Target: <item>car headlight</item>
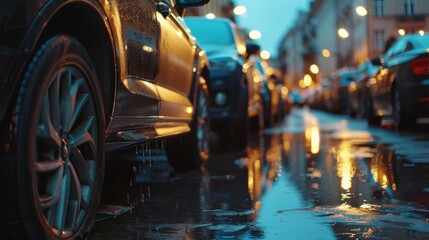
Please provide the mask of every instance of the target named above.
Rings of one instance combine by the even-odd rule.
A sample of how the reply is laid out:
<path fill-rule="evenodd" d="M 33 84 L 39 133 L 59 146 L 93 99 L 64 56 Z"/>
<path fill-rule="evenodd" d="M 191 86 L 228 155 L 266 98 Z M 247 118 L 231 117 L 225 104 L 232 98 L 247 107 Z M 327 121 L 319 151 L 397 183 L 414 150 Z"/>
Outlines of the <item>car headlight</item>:
<path fill-rule="evenodd" d="M 215 94 L 215 103 L 219 106 L 224 106 L 227 102 L 227 95 L 223 92 L 219 92 Z"/>
<path fill-rule="evenodd" d="M 230 58 L 223 58 L 219 59 L 211 59 L 210 62 L 210 69 L 214 70 L 233 71 L 236 69 L 237 63 L 234 59 Z"/>

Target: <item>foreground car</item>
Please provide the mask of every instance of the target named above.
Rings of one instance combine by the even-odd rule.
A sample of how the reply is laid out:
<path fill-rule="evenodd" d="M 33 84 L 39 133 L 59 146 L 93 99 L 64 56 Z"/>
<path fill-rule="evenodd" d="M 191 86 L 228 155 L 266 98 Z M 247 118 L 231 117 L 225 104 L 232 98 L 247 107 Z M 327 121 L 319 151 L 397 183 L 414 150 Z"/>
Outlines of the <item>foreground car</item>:
<path fill-rule="evenodd" d="M 262 75 L 253 62 L 245 58 L 246 52 L 246 46 L 235 24 L 228 19 L 222 18 L 209 19 L 201 17 L 186 17 L 185 20 L 193 35 L 196 35 L 196 40 L 207 53 L 210 63 L 210 88 L 211 102 L 210 115 L 212 128 L 224 138 L 222 142 L 236 143 L 240 148 L 245 146 L 247 142 L 249 124 L 249 120 L 255 128 L 264 128 L 259 124 L 263 118 L 262 100 L 260 96 Z"/>
<path fill-rule="evenodd" d="M 419 118 L 429 118 L 429 53 L 427 50 L 429 47 L 429 35 L 417 35 L 407 35 L 397 40 L 388 50 L 382 59 L 381 69 L 375 77 L 370 80 L 371 104 L 368 114 L 368 118 L 369 124 L 379 125 L 382 117 L 390 116 L 394 116 L 394 127 L 399 130 L 409 128 L 416 124 Z"/>
<path fill-rule="evenodd" d="M 171 165 L 176 168 L 197 168 L 208 158 L 208 91 L 206 83 L 208 79 L 208 61 L 204 53 L 200 51 L 184 26 L 181 18 L 185 8 L 205 4 L 210 0 L 163 0 L 155 2 L 148 0 L 104 1 L 89 0 L 63 1 L 49 1 L 23 0 L 19 1 L 9 1 L 1 7 L 0 62 L 0 141 L 1 195 L 1 223 L 2 233 L 20 232 L 24 228 L 28 237 L 39 239 L 65 239 L 82 237 L 90 230 L 96 213 L 102 185 L 106 152 L 132 147 L 151 140 L 173 136 L 167 139 L 167 152 Z"/>

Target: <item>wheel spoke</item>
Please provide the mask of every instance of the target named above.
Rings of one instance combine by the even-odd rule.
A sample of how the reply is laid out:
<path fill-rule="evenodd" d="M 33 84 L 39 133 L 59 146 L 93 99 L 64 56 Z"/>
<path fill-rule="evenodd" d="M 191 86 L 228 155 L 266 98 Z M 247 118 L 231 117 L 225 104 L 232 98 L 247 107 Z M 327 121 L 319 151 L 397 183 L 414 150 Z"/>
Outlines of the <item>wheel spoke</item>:
<path fill-rule="evenodd" d="M 72 164 L 70 164 L 70 173 L 71 178 L 70 185 L 70 195 L 69 204 L 67 213 L 66 218 L 66 226 L 72 230 L 75 225 L 76 221 L 78 218 L 80 212 L 82 197 L 82 190 L 81 185 L 78 174 Z"/>
<path fill-rule="evenodd" d="M 58 201 L 60 197 L 62 184 L 63 184 L 63 179 L 64 167 L 61 163 L 61 166 L 59 167 L 57 172 L 50 177 L 46 187 L 46 194 L 38 198 L 42 209 L 45 209 L 53 207 Z M 54 209 L 50 209 L 48 216 L 48 219 L 51 218 L 52 210 Z"/>
<path fill-rule="evenodd" d="M 85 160 L 84 156 L 81 153 L 78 148 L 72 148 L 70 154 L 70 158 L 73 165 L 76 171 L 77 175 L 80 180 L 81 185 L 89 185 L 91 184 L 91 180 L 89 176 L 89 171 L 87 163 L 90 160 Z"/>
<path fill-rule="evenodd" d="M 54 171 L 59 169 L 63 166 L 62 162 L 56 161 L 40 161 L 35 163 L 36 168 L 36 172 L 39 173 L 45 173 Z"/>
<path fill-rule="evenodd" d="M 72 118 L 70 125 L 71 126 L 73 126 L 74 125 L 76 121 L 79 116 L 79 115 L 86 104 L 87 103 L 88 103 L 90 95 L 88 94 L 80 94 L 77 99 L 76 102 L 75 107 Z"/>
<path fill-rule="evenodd" d="M 77 96 L 79 88 L 84 84 L 84 78 L 74 79 L 74 72 L 73 68 L 67 68 L 65 75 L 66 75 L 62 85 L 62 91 L 61 112 L 62 124 L 64 132 L 67 132 L 71 130 L 73 120 L 73 116 L 75 111 L 76 103 Z"/>
<path fill-rule="evenodd" d="M 61 70 L 56 76 L 55 79 L 52 84 L 49 88 L 49 95 L 50 111 L 50 115 L 52 120 L 53 126 L 54 124 L 55 129 L 60 129 L 61 124 L 60 119 L 61 119 L 60 100 L 60 87 L 62 72 L 61 74 Z"/>
<path fill-rule="evenodd" d="M 76 131 L 70 134 L 69 133 L 70 144 L 71 144 L 77 147 L 85 143 L 89 143 L 94 151 L 95 147 L 94 139 L 90 133 L 91 128 L 94 126 L 95 122 L 95 118 L 96 117 L 92 116 L 91 117 L 87 117 L 79 126 L 76 130 Z"/>
<path fill-rule="evenodd" d="M 55 128 L 51 120 L 50 113 L 50 105 L 49 98 L 47 94 L 45 94 L 43 104 L 40 120 L 38 127 L 38 132 L 37 134 L 39 139 L 45 144 L 49 146 L 55 147 L 59 147 L 61 144 L 61 140 L 57 130 Z"/>
<path fill-rule="evenodd" d="M 70 198 L 71 178 L 71 169 L 68 165 L 65 169 L 64 174 L 63 180 L 61 184 L 60 194 L 59 199 L 56 206 L 55 213 L 55 220 L 54 225 L 57 229 L 60 234 L 64 229 L 67 215 L 68 211 Z"/>

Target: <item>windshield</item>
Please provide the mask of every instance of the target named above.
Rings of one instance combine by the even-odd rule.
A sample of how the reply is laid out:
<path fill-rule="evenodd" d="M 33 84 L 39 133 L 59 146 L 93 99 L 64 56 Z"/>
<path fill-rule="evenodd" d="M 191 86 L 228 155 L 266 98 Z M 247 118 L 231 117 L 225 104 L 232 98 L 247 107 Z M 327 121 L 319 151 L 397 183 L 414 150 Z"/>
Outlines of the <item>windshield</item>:
<path fill-rule="evenodd" d="M 230 26 L 227 22 L 220 21 L 216 21 L 201 19 L 186 19 L 185 17 L 186 24 L 190 28 L 191 32 L 196 38 L 197 42 L 202 45 L 234 45 L 234 40 Z"/>

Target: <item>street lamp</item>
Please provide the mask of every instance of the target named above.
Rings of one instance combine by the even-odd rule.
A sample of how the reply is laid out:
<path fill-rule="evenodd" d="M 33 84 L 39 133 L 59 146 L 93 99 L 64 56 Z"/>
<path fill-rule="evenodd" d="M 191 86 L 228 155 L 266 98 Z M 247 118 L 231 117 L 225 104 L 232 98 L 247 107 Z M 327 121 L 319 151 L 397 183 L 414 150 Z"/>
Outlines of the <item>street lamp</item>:
<path fill-rule="evenodd" d="M 307 73 L 304 77 L 303 82 L 305 87 L 309 87 L 311 85 L 312 81 L 312 77 L 308 74 Z"/>
<path fill-rule="evenodd" d="M 332 55 L 331 54 L 330 50 L 326 49 L 323 49 L 322 52 L 322 56 L 326 58 L 328 58 Z"/>
<path fill-rule="evenodd" d="M 239 16 L 240 15 L 244 15 L 247 11 L 246 7 L 244 6 L 236 6 L 233 10 L 233 12 L 234 14 Z"/>
<path fill-rule="evenodd" d="M 319 72 L 319 68 L 316 64 L 312 64 L 310 67 L 310 71 L 314 74 L 318 74 Z"/>
<path fill-rule="evenodd" d="M 356 13 L 360 16 L 366 16 L 368 13 L 366 8 L 362 6 L 357 6 L 355 10 L 356 10 Z"/>
<path fill-rule="evenodd" d="M 205 18 L 212 19 L 216 18 L 216 15 L 213 13 L 208 13 L 204 16 L 207 17 Z"/>
<path fill-rule="evenodd" d="M 262 59 L 267 60 L 271 57 L 269 56 L 271 56 L 269 51 L 265 50 L 261 51 L 260 55 Z"/>
<path fill-rule="evenodd" d="M 339 30 L 338 28 L 338 34 L 341 38 L 345 39 L 349 37 L 350 36 L 348 31 L 344 28 L 340 28 Z"/>
<path fill-rule="evenodd" d="M 260 31 L 256 30 L 253 30 L 249 32 L 249 38 L 253 40 L 255 40 L 260 39 L 262 35 Z"/>

